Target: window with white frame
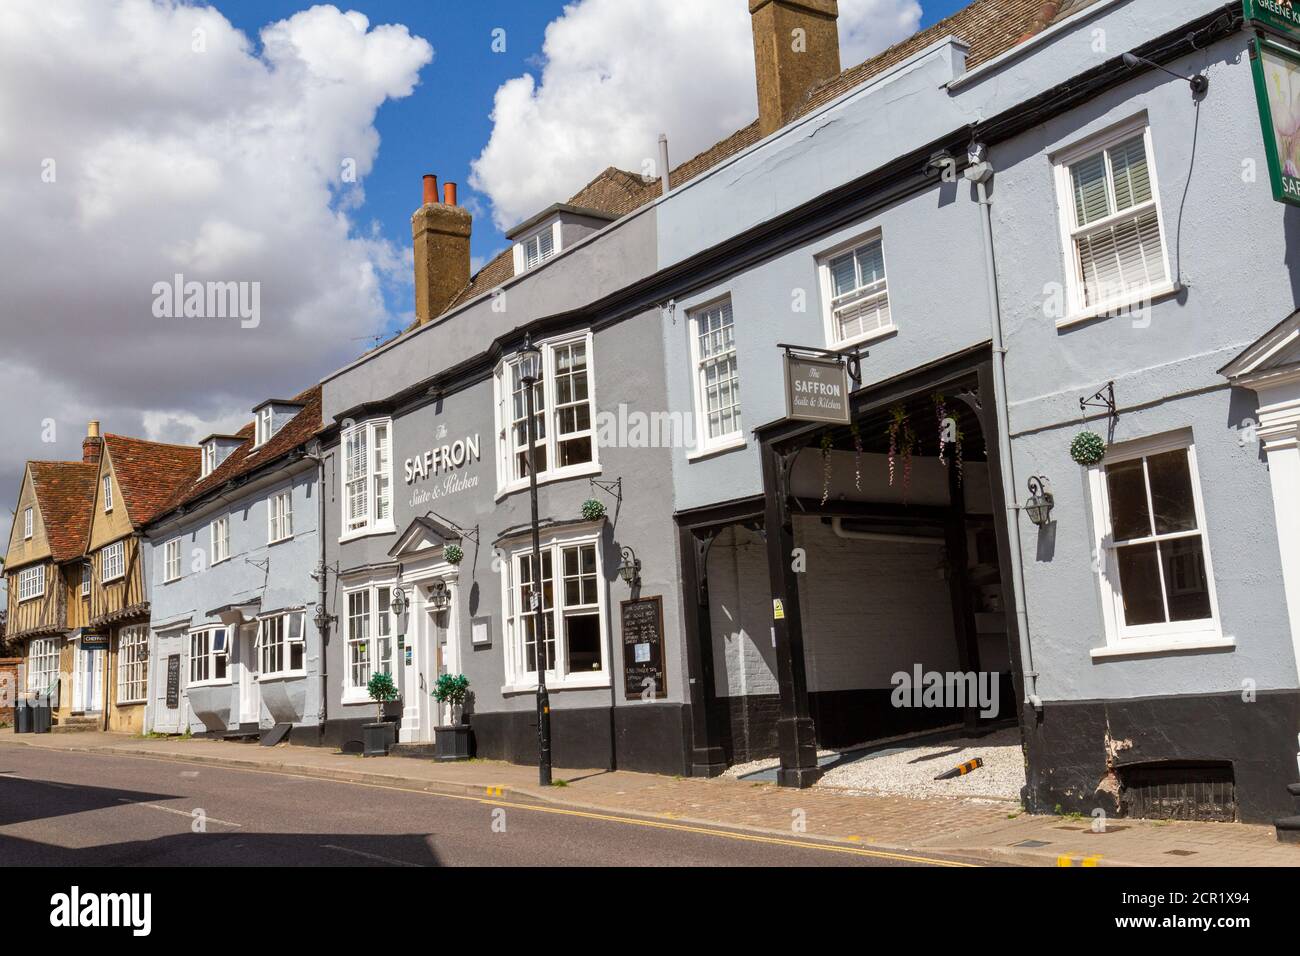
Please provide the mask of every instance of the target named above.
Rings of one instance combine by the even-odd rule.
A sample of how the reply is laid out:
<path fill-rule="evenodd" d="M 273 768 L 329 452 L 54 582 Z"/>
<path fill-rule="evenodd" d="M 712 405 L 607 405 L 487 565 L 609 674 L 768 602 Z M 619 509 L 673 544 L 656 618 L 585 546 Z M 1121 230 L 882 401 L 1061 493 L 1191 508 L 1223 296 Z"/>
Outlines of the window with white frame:
<path fill-rule="evenodd" d="M 1149 128 L 1130 128 L 1065 154 L 1057 160 L 1057 183 L 1067 260 L 1068 307 L 1071 314 L 1099 314 L 1136 303 L 1170 289 L 1170 272 L 1163 230 Z"/>
<path fill-rule="evenodd" d="M 113 488 L 111 475 L 104 475 L 102 479 L 102 494 L 104 506 L 104 512 L 107 513 L 113 511 Z"/>
<path fill-rule="evenodd" d="M 689 315 L 696 415 L 697 448 L 707 450 L 738 442 L 743 438 L 733 312 L 730 300 L 726 299 L 693 311 Z"/>
<path fill-rule="evenodd" d="M 1098 545 L 1108 634 L 1116 643 L 1126 639 L 1218 634 L 1217 610 L 1194 447 L 1188 434 L 1182 433 L 1127 445 L 1108 454 L 1101 465 L 1090 470 L 1093 502 L 1098 517 Z"/>
<path fill-rule="evenodd" d="M 81 595 L 85 597 L 90 595 L 91 591 L 93 575 L 93 566 L 88 562 L 81 564 Z"/>
<path fill-rule="evenodd" d="M 268 500 L 268 543 L 274 543 L 288 539 L 293 536 L 292 517 L 292 494 L 289 489 L 270 496 Z"/>
<path fill-rule="evenodd" d="M 255 436 L 254 447 L 259 447 L 269 441 L 273 434 L 274 417 L 273 412 L 273 407 L 268 405 L 258 411 L 255 423 Z"/>
<path fill-rule="evenodd" d="M 202 452 L 202 460 L 201 477 L 205 477 L 210 474 L 216 469 L 217 463 L 217 449 L 215 441 L 209 441 L 203 445 Z"/>
<path fill-rule="evenodd" d="M 124 551 L 124 541 L 117 541 L 103 548 L 101 554 L 101 582 L 106 583 L 122 578 L 125 574 Z"/>
<path fill-rule="evenodd" d="M 210 563 L 214 564 L 227 560 L 230 556 L 230 522 L 229 515 L 224 515 L 213 520 L 210 525 Z"/>
<path fill-rule="evenodd" d="M 31 539 L 33 536 L 33 526 L 34 522 L 33 515 L 33 507 L 28 507 L 24 509 L 23 520 L 23 533 L 24 539 Z"/>
<path fill-rule="evenodd" d="M 589 333 L 539 344 L 542 362 L 540 380 L 533 385 L 534 417 L 534 439 L 538 480 L 590 473 L 598 466 L 594 424 L 594 384 L 592 370 L 592 339 Z M 498 410 L 497 414 L 499 475 L 502 487 L 520 486 L 528 479 L 527 395 L 518 359 L 512 359 L 502 364 L 497 376 Z"/>
<path fill-rule="evenodd" d="M 44 564 L 21 569 L 18 576 L 19 584 L 19 602 L 40 597 L 45 594 L 46 572 Z"/>
<path fill-rule="evenodd" d="M 264 617 L 259 620 L 257 641 L 259 650 L 259 679 L 304 673 L 304 643 L 305 611 L 295 610 Z"/>
<path fill-rule="evenodd" d="M 824 298 L 826 333 L 829 347 L 839 349 L 894 329 L 886 277 L 882 238 L 877 235 L 848 249 L 823 258 L 819 263 Z"/>
<path fill-rule="evenodd" d="M 58 638 L 38 638 L 30 641 L 28 650 L 27 669 L 27 691 L 36 694 L 46 694 L 56 688 L 59 668 L 59 653 Z"/>
<path fill-rule="evenodd" d="M 164 565 L 163 575 L 164 583 L 174 581 L 181 577 L 180 538 L 173 538 L 165 543 L 163 551 Z"/>
<path fill-rule="evenodd" d="M 558 222 L 552 222 L 526 238 L 520 241 L 516 255 L 516 265 L 525 270 L 533 269 L 553 257 L 558 251 Z"/>
<path fill-rule="evenodd" d="M 344 535 L 372 532 L 390 532 L 394 530 L 391 506 L 391 455 L 390 451 L 391 421 L 379 420 L 356 425 L 344 432 L 342 439 L 343 469 L 343 523 Z"/>
<path fill-rule="evenodd" d="M 198 685 L 228 682 L 228 628 L 224 626 L 215 626 L 197 629 L 189 632 L 189 685 Z"/>
<path fill-rule="evenodd" d="M 549 544 L 541 550 L 541 588 L 534 590 L 532 551 L 516 552 L 505 571 L 505 606 L 507 610 L 507 683 L 518 685 L 536 684 L 541 626 L 545 625 L 545 658 L 549 682 L 552 673 L 557 684 L 607 682 L 604 586 L 598 542 L 592 539 Z M 540 594 L 540 602 L 535 602 L 534 593 Z M 540 618 L 535 603 L 540 603 Z"/>
<path fill-rule="evenodd" d="M 147 628 L 141 625 L 124 628 L 120 633 L 118 645 L 117 686 L 117 703 L 140 703 L 146 699 L 147 672 Z"/>
<path fill-rule="evenodd" d="M 366 689 L 372 673 L 380 672 L 392 675 L 394 671 L 393 651 L 396 628 L 395 616 L 391 608 L 392 586 L 381 585 L 347 592 L 347 625 L 346 636 L 347 654 L 346 691 L 354 699 L 368 699 Z"/>

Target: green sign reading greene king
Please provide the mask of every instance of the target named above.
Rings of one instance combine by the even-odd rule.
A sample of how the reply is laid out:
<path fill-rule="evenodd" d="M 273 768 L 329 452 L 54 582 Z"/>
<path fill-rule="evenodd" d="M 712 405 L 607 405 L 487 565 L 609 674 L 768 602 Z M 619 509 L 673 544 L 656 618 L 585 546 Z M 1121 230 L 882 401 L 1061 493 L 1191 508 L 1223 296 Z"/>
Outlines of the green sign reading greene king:
<path fill-rule="evenodd" d="M 1251 56 L 1253 76 L 1274 200 L 1300 205 L 1300 51 L 1264 37 L 1256 37 Z"/>
<path fill-rule="evenodd" d="M 1300 0 L 1244 0 L 1244 15 L 1246 19 L 1276 30 L 1285 34 L 1300 35 Z"/>

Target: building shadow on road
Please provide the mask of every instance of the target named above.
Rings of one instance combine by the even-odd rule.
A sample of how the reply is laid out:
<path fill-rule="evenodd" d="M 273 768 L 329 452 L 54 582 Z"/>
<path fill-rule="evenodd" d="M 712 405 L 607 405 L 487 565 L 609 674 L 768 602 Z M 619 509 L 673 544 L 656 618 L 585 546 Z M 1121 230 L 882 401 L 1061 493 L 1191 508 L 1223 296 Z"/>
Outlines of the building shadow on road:
<path fill-rule="evenodd" d="M 183 832 L 148 839 L 81 847 L 60 846 L 13 834 L 0 834 L 0 867 L 116 867 L 153 866 L 254 867 L 260 866 L 353 867 L 437 867 L 443 865 L 424 834 L 344 834 L 215 832 L 215 826 L 208 832 Z"/>
<path fill-rule="evenodd" d="M 98 787 L 34 779 L 5 772 L 0 774 L 0 826 L 38 820 L 118 806 L 127 803 L 142 803 L 177 799 L 178 795 Z"/>

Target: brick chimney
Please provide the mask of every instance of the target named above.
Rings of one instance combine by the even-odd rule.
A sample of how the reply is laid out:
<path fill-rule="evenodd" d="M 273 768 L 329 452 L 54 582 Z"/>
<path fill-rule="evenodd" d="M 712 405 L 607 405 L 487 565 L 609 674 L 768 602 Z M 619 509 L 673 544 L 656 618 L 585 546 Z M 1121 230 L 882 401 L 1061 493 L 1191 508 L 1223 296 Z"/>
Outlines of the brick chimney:
<path fill-rule="evenodd" d="M 97 464 L 101 456 L 103 441 L 100 432 L 100 421 L 90 421 L 88 424 L 86 437 L 83 441 L 83 462 L 89 464 Z"/>
<path fill-rule="evenodd" d="M 411 218 L 415 265 L 415 310 L 419 324 L 424 324 L 439 316 L 470 281 L 470 239 L 472 218 L 469 212 L 456 205 L 456 184 L 445 183 L 443 198 L 439 201 L 436 176 L 425 174 L 423 184 L 423 204 Z"/>
<path fill-rule="evenodd" d="M 841 72 L 837 31 L 838 0 L 749 0 L 754 47 L 760 130 L 763 137 L 783 127 L 795 107 L 818 85 L 837 76 Z"/>

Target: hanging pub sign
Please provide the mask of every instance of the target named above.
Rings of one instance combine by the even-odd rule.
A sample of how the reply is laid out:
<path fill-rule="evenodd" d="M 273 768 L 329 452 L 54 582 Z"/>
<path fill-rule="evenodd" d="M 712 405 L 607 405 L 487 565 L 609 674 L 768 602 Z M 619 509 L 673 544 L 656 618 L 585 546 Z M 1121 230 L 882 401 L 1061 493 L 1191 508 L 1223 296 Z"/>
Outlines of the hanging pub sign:
<path fill-rule="evenodd" d="M 1244 16 L 1246 20 L 1254 22 L 1258 25 L 1288 35 L 1300 35 L 1300 5 L 1290 0 L 1244 0 Z"/>
<path fill-rule="evenodd" d="M 1266 32 L 1255 37 L 1251 53 L 1252 69 L 1274 200 L 1300 205 L 1300 49 L 1275 39 Z M 1246 18 L 1267 31 L 1274 31 L 1288 38 L 1300 40 L 1300 8 L 1293 7 L 1292 3 L 1273 0 L 1244 0 Z"/>
<path fill-rule="evenodd" d="M 797 420 L 846 424 L 850 422 L 849 383 L 847 366 L 843 360 L 796 355 L 789 351 L 785 352 L 785 377 L 787 418 Z"/>

